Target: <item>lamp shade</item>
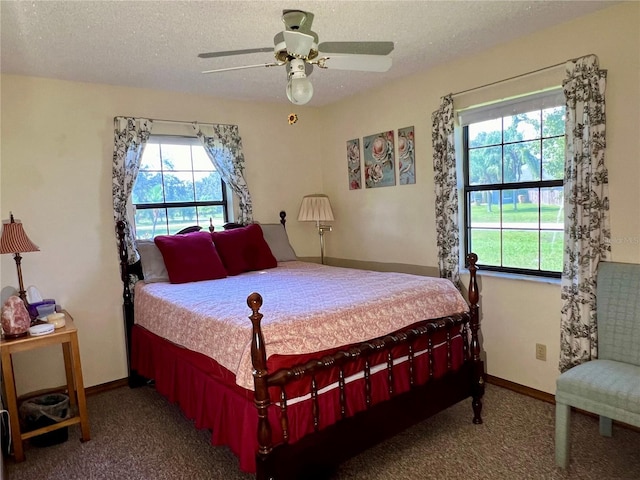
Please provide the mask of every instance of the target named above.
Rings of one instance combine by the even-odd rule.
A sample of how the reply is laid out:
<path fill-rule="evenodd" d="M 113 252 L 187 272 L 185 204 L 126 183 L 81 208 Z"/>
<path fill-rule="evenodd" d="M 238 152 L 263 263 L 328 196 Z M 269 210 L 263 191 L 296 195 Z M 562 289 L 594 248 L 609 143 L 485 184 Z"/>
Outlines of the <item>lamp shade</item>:
<path fill-rule="evenodd" d="M 298 221 L 314 221 L 318 222 L 325 221 L 333 221 L 334 217 L 329 199 L 326 195 L 320 194 L 314 194 L 303 197 L 298 217 Z"/>
<path fill-rule="evenodd" d="M 24 231 L 23 226 L 20 220 L 15 220 L 12 214 L 10 216 L 10 220 L 4 220 L 3 223 L 2 233 L 0 239 L 0 254 L 11 254 L 39 251 L 39 247 L 30 240 Z"/>

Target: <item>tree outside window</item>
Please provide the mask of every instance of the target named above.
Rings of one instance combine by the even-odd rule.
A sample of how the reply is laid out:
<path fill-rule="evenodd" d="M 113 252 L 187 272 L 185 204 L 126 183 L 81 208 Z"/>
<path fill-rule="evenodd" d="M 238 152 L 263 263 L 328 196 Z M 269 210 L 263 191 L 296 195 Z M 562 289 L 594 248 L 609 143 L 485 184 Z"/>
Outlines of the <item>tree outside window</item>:
<path fill-rule="evenodd" d="M 562 269 L 564 220 L 563 215 L 564 140 L 564 106 L 553 106 L 502 116 L 468 124 L 463 129 L 465 179 L 464 190 L 465 243 L 467 252 L 476 252 L 485 269 L 545 276 L 558 277 Z"/>
<path fill-rule="evenodd" d="M 135 207 L 136 234 L 139 239 L 151 239 L 158 235 L 173 234 L 186 227 L 198 225 L 205 229 L 211 224 L 221 229 L 223 224 L 227 222 L 227 201 L 224 183 L 203 148 L 196 139 L 176 139 L 172 137 L 152 136 L 144 150 L 140 168 L 132 194 Z"/>

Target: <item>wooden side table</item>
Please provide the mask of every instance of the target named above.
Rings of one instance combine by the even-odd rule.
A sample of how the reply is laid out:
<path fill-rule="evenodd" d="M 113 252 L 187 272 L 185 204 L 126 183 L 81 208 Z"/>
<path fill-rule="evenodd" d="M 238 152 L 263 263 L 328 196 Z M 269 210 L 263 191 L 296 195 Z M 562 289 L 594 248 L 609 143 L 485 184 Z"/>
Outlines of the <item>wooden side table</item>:
<path fill-rule="evenodd" d="M 65 311 L 65 327 L 57 329 L 52 333 L 40 336 L 30 336 L 14 339 L 1 338 L 0 343 L 0 350 L 7 405 L 10 416 L 10 426 L 13 444 L 15 461 L 20 462 L 24 460 L 23 440 L 61 428 L 80 423 L 81 429 L 81 441 L 90 441 L 90 433 L 77 334 L 77 330 L 72 317 Z M 77 412 L 74 416 L 58 423 L 24 433 L 20 431 L 20 426 L 12 358 L 13 353 L 29 350 L 56 344 L 62 344 L 68 392 L 72 412 Z"/>

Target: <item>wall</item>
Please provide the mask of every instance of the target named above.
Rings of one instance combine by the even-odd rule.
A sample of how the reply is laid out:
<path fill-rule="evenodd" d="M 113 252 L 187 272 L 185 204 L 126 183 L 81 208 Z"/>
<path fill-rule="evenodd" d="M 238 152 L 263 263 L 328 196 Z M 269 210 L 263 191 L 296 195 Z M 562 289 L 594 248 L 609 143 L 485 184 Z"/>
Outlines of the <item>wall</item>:
<path fill-rule="evenodd" d="M 279 221 L 279 211 L 285 209 L 289 214 L 288 233 L 302 255 L 313 255 L 317 236 L 310 225 L 295 221 L 302 196 L 322 190 L 319 157 L 308 145 L 312 144 L 314 129 L 304 128 L 318 123 L 315 109 L 298 109 L 299 121 L 291 127 L 287 121 L 289 106 L 224 101 L 214 98 L 139 89 L 77 83 L 29 77 L 3 75 L 1 84 L 2 104 L 1 156 L 2 160 L 1 217 L 7 219 L 10 211 L 23 221 L 27 234 L 40 248 L 40 252 L 24 254 L 22 264 L 25 286 L 36 285 L 45 296 L 54 298 L 71 313 L 78 325 L 85 384 L 91 386 L 123 378 L 127 375 L 121 305 L 122 295 L 111 200 L 111 175 L 113 148 L 113 117 L 119 115 L 206 122 L 239 124 L 247 167 L 247 182 L 253 194 L 255 219 L 266 223 Z M 15 362 L 17 389 L 21 393 L 62 385 L 61 348 L 52 348 L 17 354 Z M 16 265 L 9 254 L 1 257 L 1 286 L 17 285 Z"/>
<path fill-rule="evenodd" d="M 639 4 L 632 1 L 545 31 L 360 95 L 322 109 L 298 108 L 299 122 L 290 127 L 285 120 L 290 108 L 286 105 L 251 104 L 192 95 L 6 75 L 1 76 L 1 216 L 6 219 L 10 210 L 25 223 L 25 230 L 42 251 L 23 255 L 25 286 L 36 284 L 46 297 L 54 297 L 72 313 L 78 325 L 86 387 L 126 377 L 121 305 L 121 292 L 111 204 L 112 118 L 119 115 L 239 124 L 247 165 L 247 181 L 254 197 L 255 219 L 265 222 L 276 221 L 282 208 L 289 212 L 288 232 L 299 256 L 318 256 L 318 237 L 311 225 L 295 222 L 301 196 L 322 191 L 330 196 L 335 214 L 334 231 L 327 235 L 327 254 L 334 259 L 407 265 L 416 271 L 427 271 L 437 265 L 434 232 L 431 117 L 442 95 L 471 88 L 590 53 L 598 54 L 602 67 L 609 70 L 607 93 L 608 122 L 607 155 L 611 188 L 611 218 L 614 260 L 640 263 L 640 164 L 639 107 L 640 103 Z M 488 374 L 554 393 L 559 342 L 559 287 L 554 284 L 485 276 L 481 277 L 482 324 Z M 414 124 L 416 133 L 417 183 L 412 185 L 348 191 L 345 146 L 346 140 Z M 61 353 L 54 349 L 18 354 L 15 364 L 19 393 L 62 384 Z M 8 254 L 1 257 L 0 285 L 16 285 L 15 264 Z M 548 362 L 534 360 L 535 343 L 547 344 Z M 530 77 L 513 88 L 533 88 L 541 79 Z M 486 94 L 505 95 L 513 87 L 506 84 Z M 589 38 L 577 41 L 582 32 L 589 32 Z M 317 131 L 323 131 L 323 142 L 317 142 Z M 476 99 L 457 97 L 457 103 Z"/>
<path fill-rule="evenodd" d="M 323 185 L 332 202 L 336 219 L 333 230 L 327 237 L 327 253 L 334 263 L 342 259 L 437 266 L 435 239 L 434 196 L 431 137 L 431 113 L 438 108 L 441 96 L 494 82 L 592 53 L 599 57 L 601 68 L 608 69 L 607 100 L 607 163 L 609 169 L 613 260 L 640 263 L 640 161 L 640 142 L 638 132 L 640 116 L 640 4 L 634 2 L 605 10 L 495 48 L 478 55 L 450 63 L 371 92 L 367 92 L 327 108 L 322 112 L 325 128 L 323 159 Z M 560 289 L 558 284 L 485 275 L 481 278 L 482 326 L 488 374 L 551 393 L 555 392 L 555 380 L 558 374 Z M 411 125 L 415 126 L 416 184 L 350 191 L 348 187 L 345 141 Z M 562 83 L 564 72 L 562 67 L 455 97 L 454 104 L 458 108 Z M 535 343 L 547 344 L 547 362 L 535 360 Z"/>

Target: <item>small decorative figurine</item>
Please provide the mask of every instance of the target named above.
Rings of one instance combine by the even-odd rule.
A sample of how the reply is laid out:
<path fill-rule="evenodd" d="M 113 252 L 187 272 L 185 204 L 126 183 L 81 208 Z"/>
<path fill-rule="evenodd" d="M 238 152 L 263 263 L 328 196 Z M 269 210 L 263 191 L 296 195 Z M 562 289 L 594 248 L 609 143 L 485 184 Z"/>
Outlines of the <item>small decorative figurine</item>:
<path fill-rule="evenodd" d="M 17 338 L 26 335 L 31 325 L 31 319 L 23 301 L 20 297 L 14 295 L 9 297 L 2 308 L 1 319 L 1 325 L 6 339 Z"/>

